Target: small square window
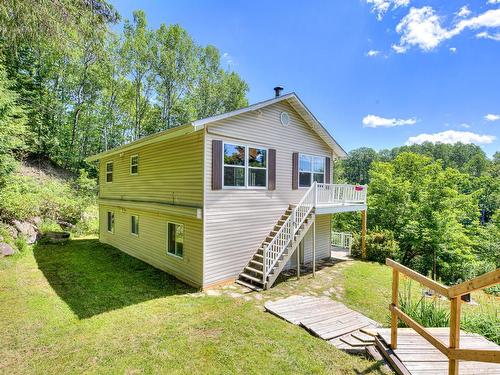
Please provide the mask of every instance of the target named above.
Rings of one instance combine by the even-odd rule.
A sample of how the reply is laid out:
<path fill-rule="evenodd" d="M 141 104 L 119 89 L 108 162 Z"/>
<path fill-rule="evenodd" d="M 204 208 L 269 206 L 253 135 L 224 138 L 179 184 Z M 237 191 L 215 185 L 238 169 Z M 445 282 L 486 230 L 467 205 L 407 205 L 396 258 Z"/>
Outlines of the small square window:
<path fill-rule="evenodd" d="M 184 230 L 184 225 L 180 224 L 172 223 L 168 223 L 167 236 L 167 252 L 172 255 L 178 256 L 179 257 L 183 257 Z"/>
<path fill-rule="evenodd" d="M 139 234 L 139 217 L 136 215 L 132 215 L 131 218 L 131 234 L 138 236 Z"/>
<path fill-rule="evenodd" d="M 137 155 L 132 155 L 130 159 L 130 174 L 135 175 L 137 175 L 139 171 L 139 156 Z"/>
<path fill-rule="evenodd" d="M 110 211 L 108 211 L 107 214 L 107 231 L 111 233 L 114 233 L 114 221 L 115 223 L 114 213 Z"/>
<path fill-rule="evenodd" d="M 107 183 L 111 183 L 113 180 L 113 162 L 107 162 L 106 165 L 106 181 Z"/>

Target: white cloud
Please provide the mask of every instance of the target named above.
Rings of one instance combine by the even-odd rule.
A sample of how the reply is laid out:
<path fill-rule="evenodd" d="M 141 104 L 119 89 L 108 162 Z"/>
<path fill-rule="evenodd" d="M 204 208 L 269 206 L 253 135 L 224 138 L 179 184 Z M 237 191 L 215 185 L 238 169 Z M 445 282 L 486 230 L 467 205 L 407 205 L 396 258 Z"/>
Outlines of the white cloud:
<path fill-rule="evenodd" d="M 380 54 L 380 51 L 378 50 L 369 50 L 366 54 L 366 56 L 370 57 L 374 57 Z"/>
<path fill-rule="evenodd" d="M 459 125 L 462 127 L 465 128 L 470 128 L 470 125 L 466 123 L 463 123 Z"/>
<path fill-rule="evenodd" d="M 490 39 L 496 41 L 500 41 L 500 33 L 491 34 L 487 32 L 481 32 L 475 35 L 477 36 L 475 37 L 485 39 Z"/>
<path fill-rule="evenodd" d="M 460 20 L 454 26 L 449 29 L 442 26 L 442 18 L 438 16 L 433 8 L 429 6 L 425 6 L 421 8 L 412 7 L 409 12 L 399 23 L 396 27 L 397 34 L 401 34 L 399 44 L 393 45 L 393 49 L 399 53 L 403 53 L 412 47 L 417 47 L 424 51 L 430 51 L 436 48 L 440 43 L 457 35 L 467 29 L 475 30 L 481 28 L 496 28 L 500 27 L 500 9 L 489 10 L 477 16 Z M 484 37 L 487 35 L 480 33 Z"/>
<path fill-rule="evenodd" d="M 380 21 L 388 10 L 392 7 L 392 9 L 396 9 L 396 8 L 408 6 L 411 0 L 366 0 L 368 4 L 372 4 L 372 12 L 377 14 L 377 19 Z"/>
<path fill-rule="evenodd" d="M 470 143 L 479 144 L 490 144 L 497 138 L 492 135 L 485 135 L 477 134 L 472 132 L 464 131 L 447 130 L 442 132 L 431 134 L 424 133 L 416 136 L 410 137 L 406 143 L 408 145 L 416 144 L 420 144 L 425 142 L 438 143 L 442 143 L 451 144 L 460 142 L 466 144 Z"/>
<path fill-rule="evenodd" d="M 232 56 L 229 53 L 225 52 L 222 56 L 222 61 L 227 65 L 233 65 L 234 61 Z"/>
<path fill-rule="evenodd" d="M 467 5 L 463 5 L 456 14 L 459 17 L 466 17 L 470 15 L 471 13 L 471 12 Z"/>
<path fill-rule="evenodd" d="M 500 4 L 500 0 L 488 0 L 488 2 L 486 3 L 491 4 Z"/>
<path fill-rule="evenodd" d="M 456 47 L 450 47 L 449 50 L 451 53 L 456 53 L 457 49 Z"/>
<path fill-rule="evenodd" d="M 363 118 L 362 123 L 363 121 L 363 127 L 375 128 L 380 127 L 392 127 L 408 125 L 412 125 L 416 123 L 416 119 L 414 118 L 407 119 L 385 118 L 375 115 L 368 115 Z"/>
<path fill-rule="evenodd" d="M 484 119 L 487 121 L 496 121 L 500 120 L 500 115 L 496 114 L 488 114 L 484 116 Z"/>

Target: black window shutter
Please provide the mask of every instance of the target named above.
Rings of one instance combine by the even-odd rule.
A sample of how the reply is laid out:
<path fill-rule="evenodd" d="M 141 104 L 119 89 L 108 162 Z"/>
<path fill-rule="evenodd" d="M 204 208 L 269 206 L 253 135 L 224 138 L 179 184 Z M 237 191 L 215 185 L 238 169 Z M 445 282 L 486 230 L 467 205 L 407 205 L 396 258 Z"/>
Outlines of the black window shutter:
<path fill-rule="evenodd" d="M 276 150 L 274 149 L 269 149 L 268 152 L 268 190 L 275 190 L 276 188 Z"/>
<path fill-rule="evenodd" d="M 325 182 L 326 184 L 330 184 L 331 182 L 331 161 L 330 157 L 326 157 L 325 160 Z"/>
<path fill-rule="evenodd" d="M 222 190 L 222 181 L 223 183 L 222 176 L 223 172 L 222 163 L 222 152 L 223 142 L 220 140 L 212 140 L 212 190 Z"/>
<path fill-rule="evenodd" d="M 297 190 L 298 188 L 298 169 L 299 157 L 299 153 L 295 152 L 292 155 L 292 188 L 293 190 Z"/>

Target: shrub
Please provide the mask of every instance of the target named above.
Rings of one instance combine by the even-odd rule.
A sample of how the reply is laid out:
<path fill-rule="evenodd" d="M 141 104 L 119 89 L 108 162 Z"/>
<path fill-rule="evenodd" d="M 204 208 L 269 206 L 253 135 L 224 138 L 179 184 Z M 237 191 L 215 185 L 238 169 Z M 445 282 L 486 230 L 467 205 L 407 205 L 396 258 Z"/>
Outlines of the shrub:
<path fill-rule="evenodd" d="M 397 255 L 399 250 L 399 246 L 392 232 L 388 230 L 382 230 L 378 231 L 374 231 L 367 234 L 366 239 L 366 252 L 368 260 L 384 263 L 386 258 L 395 258 Z M 361 236 L 355 233 L 352 250 L 352 255 L 355 257 L 361 257 Z"/>
<path fill-rule="evenodd" d="M 80 221 L 77 222 L 75 227 L 73 231 L 76 235 L 80 235 L 80 236 L 85 234 L 90 235 L 97 235 L 99 232 L 99 217 L 97 205 L 93 205 L 88 207 L 83 213 Z"/>

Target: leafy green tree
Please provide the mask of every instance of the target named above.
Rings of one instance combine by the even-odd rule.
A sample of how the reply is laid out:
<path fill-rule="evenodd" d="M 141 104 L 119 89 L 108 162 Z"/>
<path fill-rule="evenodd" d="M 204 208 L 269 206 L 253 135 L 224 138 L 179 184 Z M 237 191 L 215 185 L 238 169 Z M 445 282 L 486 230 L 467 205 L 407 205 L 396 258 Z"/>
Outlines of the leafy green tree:
<path fill-rule="evenodd" d="M 23 150 L 25 146 L 25 139 L 27 135 L 27 130 L 25 126 L 26 120 L 25 110 L 18 103 L 18 94 L 12 90 L 12 82 L 7 79 L 7 74 L 3 65 L 0 65 L 0 187 L 4 182 L 6 177 L 12 172 L 15 167 L 15 153 Z"/>
<path fill-rule="evenodd" d="M 373 162 L 378 160 L 378 155 L 376 151 L 370 148 L 364 147 L 349 152 L 348 156 L 343 162 L 343 166 L 345 179 L 349 182 L 354 183 L 365 184 L 369 183 L 369 171 L 371 166 Z"/>

